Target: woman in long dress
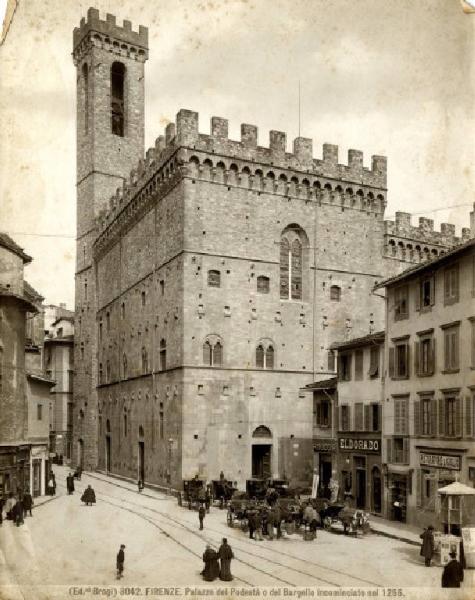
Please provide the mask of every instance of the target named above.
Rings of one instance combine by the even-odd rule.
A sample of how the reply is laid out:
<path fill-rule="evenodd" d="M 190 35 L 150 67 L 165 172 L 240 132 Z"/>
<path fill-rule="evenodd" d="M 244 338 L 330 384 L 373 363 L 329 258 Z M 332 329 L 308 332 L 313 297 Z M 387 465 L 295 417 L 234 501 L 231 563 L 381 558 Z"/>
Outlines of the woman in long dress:
<path fill-rule="evenodd" d="M 223 538 L 222 543 L 219 549 L 218 554 L 220 561 L 220 571 L 219 576 L 222 581 L 232 581 L 233 577 L 231 573 L 231 561 L 234 557 L 231 547 L 228 544 L 226 538 Z"/>
<path fill-rule="evenodd" d="M 205 564 L 204 570 L 202 572 L 203 579 L 206 581 L 214 581 L 219 575 L 219 570 L 218 555 L 214 549 L 212 549 L 210 545 L 207 545 L 205 551 L 203 555 L 203 561 Z"/>

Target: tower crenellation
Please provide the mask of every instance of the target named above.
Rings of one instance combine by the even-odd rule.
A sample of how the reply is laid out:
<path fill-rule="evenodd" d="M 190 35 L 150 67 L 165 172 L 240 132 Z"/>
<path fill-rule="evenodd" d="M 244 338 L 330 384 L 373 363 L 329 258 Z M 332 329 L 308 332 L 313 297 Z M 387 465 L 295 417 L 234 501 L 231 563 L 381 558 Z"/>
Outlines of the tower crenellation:
<path fill-rule="evenodd" d="M 124 19 L 122 27 L 117 25 L 115 16 L 108 13 L 105 20 L 101 20 L 99 12 L 96 8 L 88 8 L 87 19 L 82 17 L 79 27 L 73 29 L 73 55 L 75 62 L 79 62 L 91 44 L 101 47 L 121 56 L 126 56 L 144 62 L 148 57 L 148 28 L 140 25 L 138 32 L 134 31 L 130 21 Z"/>

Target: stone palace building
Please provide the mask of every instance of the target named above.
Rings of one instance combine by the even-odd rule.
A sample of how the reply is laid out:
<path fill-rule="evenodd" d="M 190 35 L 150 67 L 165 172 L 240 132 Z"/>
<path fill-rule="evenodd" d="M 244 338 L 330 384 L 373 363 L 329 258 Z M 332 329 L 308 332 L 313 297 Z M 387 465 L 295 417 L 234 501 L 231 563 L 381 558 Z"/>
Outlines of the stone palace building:
<path fill-rule="evenodd" d="M 314 158 L 311 138 L 297 137 L 288 153 L 285 133 L 271 130 L 268 145 L 259 145 L 257 126 L 242 124 L 240 141 L 229 140 L 227 119 L 212 117 L 210 133 L 199 133 L 197 112 L 181 110 L 144 156 L 144 68 L 148 55 L 148 30 L 141 26 L 135 31 L 128 20 L 119 25 L 111 14 L 103 20 L 92 7 L 73 34 L 73 57 L 77 72 L 77 240 L 73 462 L 161 485 L 178 485 L 183 477 L 218 478 L 221 471 L 241 487 L 250 476 L 286 476 L 295 481 L 309 480 L 312 470 L 312 398 L 302 390 L 309 383 L 335 375 L 331 343 L 378 331 L 384 327 L 384 300 L 371 292 L 377 283 L 415 262 L 437 255 L 461 241 L 448 223 L 435 233 L 431 220 L 420 218 L 419 228 L 411 225 L 409 215 L 399 212 L 394 223 L 383 220 L 387 197 L 385 156 L 372 156 L 370 168 L 364 166 L 362 151 L 349 150 L 347 165 L 339 162 L 337 145 L 324 144 L 322 159 Z"/>

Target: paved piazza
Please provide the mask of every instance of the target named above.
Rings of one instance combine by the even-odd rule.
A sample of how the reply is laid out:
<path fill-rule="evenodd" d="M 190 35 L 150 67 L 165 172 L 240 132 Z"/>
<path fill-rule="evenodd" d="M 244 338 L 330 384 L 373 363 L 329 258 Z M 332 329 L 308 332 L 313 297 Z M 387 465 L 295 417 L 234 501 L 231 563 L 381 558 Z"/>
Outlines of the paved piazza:
<path fill-rule="evenodd" d="M 197 513 L 178 506 L 175 498 L 147 489 L 140 495 L 132 484 L 100 475 L 84 474 L 73 496 L 67 496 L 65 488 L 66 469 L 56 467 L 58 495 L 35 508 L 23 527 L 17 528 L 7 521 L 0 529 L 0 596 L 1 600 L 99 597 L 103 595 L 136 597 L 143 596 L 165 597 L 176 585 L 182 597 L 224 597 L 232 592 L 240 597 L 284 597 L 390 597 L 396 595 L 429 599 L 451 597 L 469 598 L 474 573 L 467 571 L 465 586 L 458 595 L 452 590 L 440 591 L 441 567 L 424 568 L 417 546 L 371 534 L 358 539 L 320 530 L 316 541 L 305 543 L 297 533 L 278 541 L 253 541 L 238 528 L 229 528 L 226 523 L 226 512 L 214 507 L 206 517 L 204 531 L 199 531 Z M 225 535 L 236 554 L 231 566 L 235 581 L 228 584 L 218 581 L 207 585 L 201 578 L 202 554 L 207 543 L 217 546 Z M 121 542 L 126 545 L 125 573 L 118 587 L 115 577 L 115 557 Z M 88 508 L 80 502 L 81 491 L 90 483 L 96 491 L 97 505 Z"/>

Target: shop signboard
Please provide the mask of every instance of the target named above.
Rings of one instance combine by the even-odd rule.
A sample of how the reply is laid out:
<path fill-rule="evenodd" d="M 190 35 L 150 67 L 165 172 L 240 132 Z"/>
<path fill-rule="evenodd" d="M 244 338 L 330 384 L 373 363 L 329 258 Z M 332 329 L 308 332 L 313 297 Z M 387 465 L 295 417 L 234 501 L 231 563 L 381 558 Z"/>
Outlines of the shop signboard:
<path fill-rule="evenodd" d="M 357 439 L 348 437 L 341 437 L 339 440 L 339 446 L 340 450 L 349 452 L 353 451 L 364 452 L 380 453 L 381 449 L 381 439 Z"/>
<path fill-rule="evenodd" d="M 455 470 L 461 470 L 461 465 L 460 456 L 455 456 L 439 454 L 432 454 L 421 452 L 420 455 L 420 465 L 422 466 L 433 467 L 442 469 Z"/>
<path fill-rule="evenodd" d="M 337 440 L 333 438 L 322 438 L 313 440 L 313 448 L 315 452 L 336 452 L 337 448 Z"/>

